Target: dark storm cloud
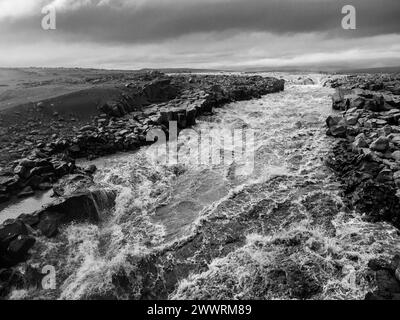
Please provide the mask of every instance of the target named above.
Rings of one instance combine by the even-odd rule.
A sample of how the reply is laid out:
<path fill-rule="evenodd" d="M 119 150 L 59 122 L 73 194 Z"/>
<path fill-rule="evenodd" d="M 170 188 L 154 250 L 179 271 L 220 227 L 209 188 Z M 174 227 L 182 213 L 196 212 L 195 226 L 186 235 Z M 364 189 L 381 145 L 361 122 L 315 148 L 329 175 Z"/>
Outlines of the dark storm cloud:
<path fill-rule="evenodd" d="M 338 66 L 377 67 L 400 65 L 400 0 L 178 0 L 0 0 L 0 66 L 68 66 L 118 68 L 166 67 L 229 68 L 246 68 L 264 66 Z M 44 31 L 41 27 L 41 8 L 49 2 L 57 6 L 57 31 Z M 354 5 L 357 11 L 357 30 L 342 30 L 341 25 L 342 15 L 341 10 L 344 5 Z"/>
<path fill-rule="evenodd" d="M 323 32 L 340 37 L 355 36 L 369 36 L 392 33 L 400 33 L 400 0 L 394 0 L 345 0 L 251 0 L 193 1 L 189 0 L 185 1 L 174 0 L 170 1 L 149 1 L 137 7 L 122 4 L 115 7 L 112 0 L 110 5 L 84 5 L 78 9 L 64 10 L 58 12 L 56 36 L 68 37 L 74 40 L 87 40 L 97 42 L 107 42 L 134 43 L 153 42 L 195 33 L 204 33 L 229 31 L 253 31 L 268 32 L 277 34 Z M 40 19 L 37 15 L 0 24 L 3 30 L 12 30 L 17 37 L 18 31 L 30 38 L 32 32 L 36 32 L 38 37 L 45 36 L 40 28 Z M 349 32 L 341 29 L 340 25 L 342 17 L 341 8 L 347 4 L 355 5 L 357 12 L 357 30 Z"/>

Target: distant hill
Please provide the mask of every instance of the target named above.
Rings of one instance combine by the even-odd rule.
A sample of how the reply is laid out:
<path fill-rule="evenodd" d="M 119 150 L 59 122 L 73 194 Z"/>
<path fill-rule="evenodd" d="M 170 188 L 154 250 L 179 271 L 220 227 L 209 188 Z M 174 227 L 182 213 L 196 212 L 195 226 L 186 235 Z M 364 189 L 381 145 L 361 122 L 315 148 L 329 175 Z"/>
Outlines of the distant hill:
<path fill-rule="evenodd" d="M 327 70 L 323 68 L 318 68 L 290 67 L 269 68 L 264 68 L 260 67 L 262 68 L 247 68 L 243 70 L 242 69 L 234 71 L 239 71 L 247 73 L 269 72 L 277 72 L 296 73 L 306 73 L 310 72 L 321 73 L 328 73 L 333 71 L 331 70 Z"/>
<path fill-rule="evenodd" d="M 353 69 L 337 71 L 337 73 L 381 73 L 400 73 L 400 66 L 396 66 L 398 67 L 391 67 L 371 68 Z"/>
<path fill-rule="evenodd" d="M 145 68 L 143 69 L 138 70 L 139 72 L 152 71 L 154 70 L 159 71 L 165 73 L 198 73 L 217 72 L 222 72 L 226 70 L 207 69 L 184 68 Z"/>
<path fill-rule="evenodd" d="M 292 67 L 257 67 L 243 68 L 235 69 L 235 71 L 239 71 L 247 73 L 266 72 L 278 72 L 301 73 L 313 72 L 320 73 L 335 73 L 339 74 L 360 73 L 400 73 L 400 66 L 394 67 L 367 68 L 354 68 L 342 66 L 324 66 L 302 67 Z"/>

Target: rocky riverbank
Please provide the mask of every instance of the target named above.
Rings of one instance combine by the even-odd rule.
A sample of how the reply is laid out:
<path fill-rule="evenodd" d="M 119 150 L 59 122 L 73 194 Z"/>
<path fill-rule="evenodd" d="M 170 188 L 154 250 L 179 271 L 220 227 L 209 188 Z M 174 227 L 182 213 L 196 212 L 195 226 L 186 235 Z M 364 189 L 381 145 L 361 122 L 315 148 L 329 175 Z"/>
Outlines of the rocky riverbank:
<path fill-rule="evenodd" d="M 199 115 L 212 112 L 213 108 L 229 102 L 256 98 L 269 93 L 284 90 L 284 81 L 270 78 L 242 76 L 212 75 L 168 76 L 154 72 L 149 74 L 148 82 L 138 85 L 131 83 L 126 84 L 127 91 L 117 97 L 98 105 L 98 114 L 93 116 L 90 120 L 78 127 L 74 121 L 67 121 L 62 117 L 62 129 L 48 137 L 48 128 L 41 128 L 42 122 L 31 119 L 30 125 L 39 127 L 32 132 L 21 129 L 17 135 L 13 132 L 14 127 L 23 127 L 23 123 L 8 127 L 9 143 L 2 143 L 3 150 L 15 155 L 14 149 L 19 148 L 15 141 L 36 141 L 25 146 L 22 159 L 8 159 L 0 174 L 0 202 L 8 201 L 13 194 L 22 197 L 32 195 L 34 191 L 47 189 L 59 178 L 75 170 L 74 159 L 86 157 L 90 159 L 122 151 L 131 151 L 149 143 L 145 137 L 150 130 L 158 128 L 168 132 L 168 121 L 177 121 L 179 129 L 192 126 Z M 46 108 L 46 102 L 38 102 L 35 108 Z"/>
<path fill-rule="evenodd" d="M 211 113 L 214 108 L 229 102 L 255 98 L 270 93 L 284 90 L 284 81 L 273 78 L 266 78 L 257 76 L 209 75 L 188 75 L 170 76 L 152 72 L 138 84 L 133 82 L 125 84 L 120 95 L 98 105 L 98 113 L 94 115 L 87 122 L 68 121 L 56 111 L 52 112 L 53 122 L 62 123 L 60 131 L 48 137 L 42 121 L 32 121 L 30 125 L 37 128 L 28 132 L 19 129 L 16 141 L 36 141 L 25 145 L 22 159 L 16 159 L 6 164 L 0 175 L 0 197 L 2 201 L 7 201 L 14 196 L 22 197 L 31 195 L 38 190 L 53 189 L 55 201 L 32 215 L 21 215 L 18 219 L 6 221 L 0 228 L 0 297 L 6 296 L 11 288 L 21 288 L 37 284 L 41 280 L 40 270 L 21 263 L 29 258 L 29 253 L 38 241 L 57 236 L 59 228 L 74 221 L 87 221 L 93 223 L 101 222 L 101 215 L 107 208 L 111 207 L 116 196 L 114 190 L 106 190 L 92 181 L 96 167 L 80 168 L 75 165 L 75 159 L 83 157 L 91 159 L 121 151 L 130 151 L 152 142 L 146 139 L 147 133 L 152 129 L 168 130 L 168 121 L 177 121 L 179 129 L 187 128 L 195 124 L 196 118 L 203 114 Z M 48 111 L 52 106 L 45 101 L 37 102 L 32 112 Z M 2 141 L 2 146 L 11 150 L 16 144 L 9 139 Z M 15 124 L 6 128 L 10 134 L 19 126 Z"/>
<path fill-rule="evenodd" d="M 338 115 L 328 117 L 326 122 L 328 127 L 327 134 L 334 136 L 337 140 L 327 161 L 328 165 L 335 170 L 342 184 L 345 198 L 350 207 L 365 214 L 365 218 L 369 221 L 386 221 L 400 229 L 400 95 L 400 75 L 357 75 L 330 80 L 329 85 L 336 88 L 336 94 L 332 97 L 333 103 L 333 109 L 338 111 Z M 368 294 L 366 298 L 371 299 L 400 299 L 400 267 L 399 256 L 394 256 L 391 261 L 379 260 L 371 260 L 369 267 L 374 271 L 378 287 L 376 292 Z"/>

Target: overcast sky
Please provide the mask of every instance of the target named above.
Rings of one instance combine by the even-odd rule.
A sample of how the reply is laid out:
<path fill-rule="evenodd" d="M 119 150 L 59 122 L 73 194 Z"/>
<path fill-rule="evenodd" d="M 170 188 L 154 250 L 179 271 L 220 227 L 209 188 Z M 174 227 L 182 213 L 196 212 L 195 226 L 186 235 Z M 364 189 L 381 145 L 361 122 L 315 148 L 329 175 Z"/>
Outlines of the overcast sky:
<path fill-rule="evenodd" d="M 135 69 L 150 67 L 235 68 L 279 67 L 298 67 L 327 68 L 400 66 L 400 0 L 201 0 L 0 0 L 0 66 L 54 66 Z M 345 30 L 341 29 L 342 7 L 347 4 L 354 5 L 357 15 L 357 30 Z M 56 30 L 46 31 L 41 28 L 42 8 L 50 4 L 56 8 Z"/>

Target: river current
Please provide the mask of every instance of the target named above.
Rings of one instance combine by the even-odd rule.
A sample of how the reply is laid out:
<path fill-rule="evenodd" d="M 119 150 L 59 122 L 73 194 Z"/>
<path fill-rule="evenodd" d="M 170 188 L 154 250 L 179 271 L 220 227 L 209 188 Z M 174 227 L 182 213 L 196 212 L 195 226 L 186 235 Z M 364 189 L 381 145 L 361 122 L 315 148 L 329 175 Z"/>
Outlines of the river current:
<path fill-rule="evenodd" d="M 374 287 L 367 270 L 368 260 L 379 255 L 390 255 L 400 244 L 399 236 L 395 229 L 384 223 L 374 224 L 363 221 L 360 213 L 349 211 L 342 202 L 340 185 L 325 164 L 324 159 L 334 141 L 325 134 L 324 121 L 332 111 L 330 95 L 334 91 L 321 85 L 321 75 L 312 75 L 316 85 L 301 85 L 288 81 L 283 92 L 267 95 L 255 100 L 231 103 L 198 120 L 194 130 L 206 137 L 217 132 L 231 132 L 236 129 L 254 130 L 254 160 L 250 169 L 239 161 L 225 164 L 202 165 L 197 162 L 199 154 L 193 151 L 196 141 L 190 137 L 190 130 L 179 135 L 178 147 L 180 156 L 178 164 L 169 165 L 156 156 L 150 147 L 131 153 L 120 154 L 93 161 L 97 166 L 96 182 L 118 190 L 115 209 L 110 212 L 103 212 L 101 224 L 77 223 L 64 228 L 59 237 L 39 243 L 36 247 L 41 256 L 29 262 L 35 265 L 53 265 L 57 273 L 57 288 L 53 290 L 19 290 L 13 292 L 12 298 L 41 298 L 74 299 L 93 298 L 148 299 L 159 298 L 184 299 L 360 299 Z"/>

